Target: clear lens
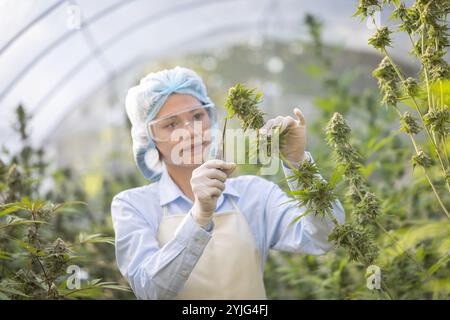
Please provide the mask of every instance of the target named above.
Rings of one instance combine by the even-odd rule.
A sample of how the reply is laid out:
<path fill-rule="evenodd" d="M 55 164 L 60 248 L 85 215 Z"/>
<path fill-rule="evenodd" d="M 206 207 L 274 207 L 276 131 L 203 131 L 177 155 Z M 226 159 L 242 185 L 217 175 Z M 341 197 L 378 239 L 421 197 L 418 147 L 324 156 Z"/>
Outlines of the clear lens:
<path fill-rule="evenodd" d="M 209 128 L 213 119 L 213 109 L 211 104 L 207 105 L 202 105 L 196 106 L 187 110 L 183 111 L 160 118 L 150 122 L 149 127 L 150 136 L 156 141 L 170 141 L 173 133 L 177 130 L 184 129 L 188 123 L 196 132 L 200 130 L 204 131 Z"/>

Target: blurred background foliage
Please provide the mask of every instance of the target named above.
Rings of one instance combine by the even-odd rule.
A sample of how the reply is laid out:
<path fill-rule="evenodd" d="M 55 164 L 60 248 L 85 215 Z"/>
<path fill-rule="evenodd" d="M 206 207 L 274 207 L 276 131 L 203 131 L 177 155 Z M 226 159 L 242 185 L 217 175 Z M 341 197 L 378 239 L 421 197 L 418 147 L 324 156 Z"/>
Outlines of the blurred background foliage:
<path fill-rule="evenodd" d="M 375 230 L 380 253 L 377 263 L 394 299 L 448 299 L 450 291 L 450 225 L 444 218 L 426 180 L 411 167 L 411 152 L 407 138 L 399 129 L 395 114 L 381 105 L 376 83 L 371 74 L 380 59 L 377 55 L 348 50 L 344 47 L 332 46 L 322 43 L 322 23 L 316 17 L 306 15 L 304 22 L 309 31 L 309 39 L 302 41 L 282 42 L 264 39 L 227 48 L 218 49 L 177 59 L 149 63 L 148 68 L 135 75 L 135 82 L 148 72 L 176 65 L 183 65 L 194 69 L 203 77 L 212 98 L 224 116 L 223 104 L 229 87 L 241 82 L 264 92 L 263 110 L 269 117 L 292 114 L 293 106 L 300 106 L 308 121 L 308 139 L 307 150 L 311 152 L 326 180 L 336 167 L 325 141 L 324 128 L 334 112 L 342 113 L 352 129 L 353 144 L 364 158 L 363 172 L 373 191 L 382 202 L 382 216 L 379 221 L 385 230 Z M 114 235 L 110 214 L 110 204 L 113 196 L 122 190 L 149 183 L 138 174 L 131 155 L 130 127 L 124 111 L 120 110 L 124 124 L 105 127 L 97 132 L 56 132 L 61 138 L 60 152 L 69 155 L 57 163 L 42 149 L 36 150 L 28 145 L 27 121 L 28 117 L 19 105 L 15 128 L 23 143 L 23 149 L 16 155 L 10 155 L 5 148 L 2 152 L 9 160 L 0 163 L 1 184 L 0 239 L 0 299 L 67 298 L 107 298 L 134 299 L 116 265 L 112 242 Z M 344 252 L 339 249 L 319 257 L 271 251 L 266 265 L 265 282 L 270 299 L 387 299 L 382 292 L 366 288 L 366 268 L 349 260 Z M 69 276 L 65 269 L 72 264 L 82 268 L 82 291 L 70 290 L 65 286 Z M 253 165 L 240 165 L 235 175 L 259 174 L 259 168 Z M 289 191 L 281 170 L 277 175 L 264 177 L 278 183 L 285 191 Z M 90 102 L 69 120 L 77 124 L 94 102 Z M 72 165 L 72 159 L 83 158 L 83 167 Z M 100 147 L 96 153 L 91 144 L 110 146 L 106 151 Z M 412 74 L 415 67 L 403 64 L 403 69 Z M 238 128 L 236 121 L 229 126 Z M 444 199 L 448 208 L 450 199 Z"/>

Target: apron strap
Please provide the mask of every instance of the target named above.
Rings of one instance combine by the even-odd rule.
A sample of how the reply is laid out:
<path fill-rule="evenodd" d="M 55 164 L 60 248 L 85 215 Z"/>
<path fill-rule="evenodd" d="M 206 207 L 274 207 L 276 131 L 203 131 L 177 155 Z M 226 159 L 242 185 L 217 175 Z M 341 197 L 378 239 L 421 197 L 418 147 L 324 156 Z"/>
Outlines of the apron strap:
<path fill-rule="evenodd" d="M 168 212 L 167 208 L 167 205 L 163 205 L 163 217 L 167 216 L 167 210 Z"/>
<path fill-rule="evenodd" d="M 229 197 L 230 201 L 231 201 L 233 206 L 237 212 L 241 213 L 240 209 L 239 208 L 236 203 L 232 197 Z"/>

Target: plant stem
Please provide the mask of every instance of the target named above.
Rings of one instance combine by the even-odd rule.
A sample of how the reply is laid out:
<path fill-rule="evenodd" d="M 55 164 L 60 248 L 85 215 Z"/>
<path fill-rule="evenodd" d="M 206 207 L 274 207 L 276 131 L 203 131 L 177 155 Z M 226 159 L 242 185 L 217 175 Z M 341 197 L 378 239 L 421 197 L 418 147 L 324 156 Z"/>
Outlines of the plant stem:
<path fill-rule="evenodd" d="M 448 218 L 450 218 L 450 214 L 443 203 L 434 185 L 425 168 L 423 166 L 424 172 L 424 173 L 436 197 L 441 207 Z M 407 133 L 410 138 L 415 150 L 416 154 L 419 154 L 419 150 L 418 148 L 415 140 L 411 133 Z M 400 117 L 401 114 L 397 107 L 396 110 L 398 113 Z M 447 186 L 449 187 L 449 191 L 450 193 L 450 188 L 447 180 Z"/>
<path fill-rule="evenodd" d="M 390 292 L 386 284 L 382 278 L 381 281 L 381 288 L 384 293 L 388 296 L 390 300 L 394 300 L 393 297 L 393 296 Z M 348 239 L 352 246 L 358 253 L 360 256 L 360 257 L 364 259 L 364 256 L 358 248 L 358 247 L 354 245 L 353 240 L 349 237 Z M 366 260 L 365 259 L 364 264 L 367 268 L 370 265 L 368 261 Z"/>
<path fill-rule="evenodd" d="M 86 290 L 90 290 L 97 289 L 99 288 L 95 286 L 89 286 L 91 287 L 87 287 L 74 290 L 63 295 L 63 297 L 65 297 L 74 293 Z"/>
<path fill-rule="evenodd" d="M 419 115 L 426 132 L 434 148 L 440 162 L 444 175 L 446 174 L 446 169 L 442 160 L 437 144 L 431 135 L 428 129 L 425 125 L 423 117 L 417 102 L 413 96 L 408 92 L 407 93 L 411 98 Z M 385 53 L 400 79 L 404 82 L 404 77 L 398 69 L 393 60 L 390 56 L 386 49 L 384 49 L 384 53 Z M 424 69 L 424 73 L 426 78 L 428 97 L 429 109 L 430 107 L 430 99 L 429 101 L 430 93 L 428 79 L 428 74 L 426 66 L 422 64 Z M 412 47 L 416 54 L 419 59 L 420 55 L 415 46 L 411 33 L 407 31 L 406 32 L 411 43 Z M 442 107 L 444 106 L 443 97 L 442 80 L 440 80 L 441 94 L 441 99 Z M 424 34 L 422 31 L 422 52 L 423 54 L 424 42 Z M 447 179 L 446 180 L 447 187 L 450 194 L 450 185 Z M 378 27 L 373 16 L 372 17 L 372 21 L 378 30 Z M 395 9 L 398 9 L 398 5 L 394 2 Z M 447 161 L 448 166 L 450 162 L 446 153 Z M 444 146 L 444 152 L 447 153 L 446 146 Z"/>
<path fill-rule="evenodd" d="M 387 296 L 388 296 L 390 300 L 394 300 L 392 293 L 390 292 L 384 280 L 381 277 L 381 287 L 383 291 L 384 292 L 385 292 Z"/>
<path fill-rule="evenodd" d="M 408 95 L 410 96 L 419 115 L 424 128 L 433 146 L 441 164 L 441 166 L 444 173 L 446 170 L 437 146 L 428 128 L 425 124 L 424 118 L 419 106 L 414 96 L 412 96 L 408 91 Z M 386 49 L 384 49 L 384 53 L 388 58 L 390 62 L 397 74 L 402 83 L 404 83 L 405 79 L 398 67 L 394 62 L 390 56 Z"/>
<path fill-rule="evenodd" d="M 440 154 L 439 149 L 434 140 L 428 128 L 425 124 L 424 118 L 419 106 L 414 96 L 407 90 L 408 97 L 409 95 L 412 100 L 414 105 L 420 117 L 422 124 L 435 151 L 438 157 L 442 170 L 445 176 L 446 170 Z M 383 48 L 383 52 L 389 60 L 396 73 L 400 80 L 402 84 L 405 83 L 405 77 L 401 72 L 398 67 L 394 62 L 386 48 Z M 373 15 L 371 15 L 372 21 L 378 31 L 379 29 L 373 16 Z M 450 185 L 447 179 L 446 180 L 447 187 L 450 194 Z M 432 186 L 433 190 L 435 188 Z"/>
<path fill-rule="evenodd" d="M 446 141 L 444 137 L 441 137 L 441 142 L 446 158 L 448 164 L 450 165 L 450 161 L 449 154 L 448 154 Z"/>
<path fill-rule="evenodd" d="M 421 269 L 424 274 L 428 276 L 427 272 L 426 271 L 420 263 L 411 256 L 410 256 L 408 252 L 401 247 L 398 243 L 398 240 L 389 233 L 380 222 L 375 219 L 373 220 L 378 227 L 380 229 L 390 238 L 401 251 L 405 253 L 406 256 L 410 259 Z M 360 191 L 356 188 L 355 189 L 361 199 L 363 197 Z"/>
<path fill-rule="evenodd" d="M 428 70 L 425 64 L 423 64 L 423 67 L 426 84 L 427 92 L 428 106 L 428 110 L 432 109 L 432 105 L 430 89 L 429 81 L 428 76 Z M 425 25 L 423 21 L 422 22 L 422 27 L 421 38 L 422 54 L 423 54 L 425 46 L 424 43 Z"/>
<path fill-rule="evenodd" d="M 440 205 L 443 210 L 447 216 L 449 219 L 450 217 L 450 215 L 448 211 L 442 201 L 434 185 L 425 168 L 422 169 L 424 169 L 424 173 Z M 417 155 L 419 151 L 416 144 L 414 139 L 410 136 L 412 135 L 410 133 L 409 135 L 416 151 L 416 153 Z"/>

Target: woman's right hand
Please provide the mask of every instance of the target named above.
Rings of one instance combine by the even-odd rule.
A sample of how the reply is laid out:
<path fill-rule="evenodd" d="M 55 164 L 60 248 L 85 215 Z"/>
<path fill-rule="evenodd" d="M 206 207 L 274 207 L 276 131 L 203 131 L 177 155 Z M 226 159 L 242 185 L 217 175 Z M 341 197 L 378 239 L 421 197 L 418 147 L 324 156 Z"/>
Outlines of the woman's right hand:
<path fill-rule="evenodd" d="M 216 208 L 218 198 L 219 198 L 225 188 L 225 181 L 229 175 L 233 172 L 236 167 L 236 164 L 232 162 L 226 162 L 222 160 L 215 159 L 213 160 L 208 160 L 193 171 L 190 182 L 195 199 L 192 211 L 193 218 L 202 226 L 207 227 L 211 219 Z"/>

